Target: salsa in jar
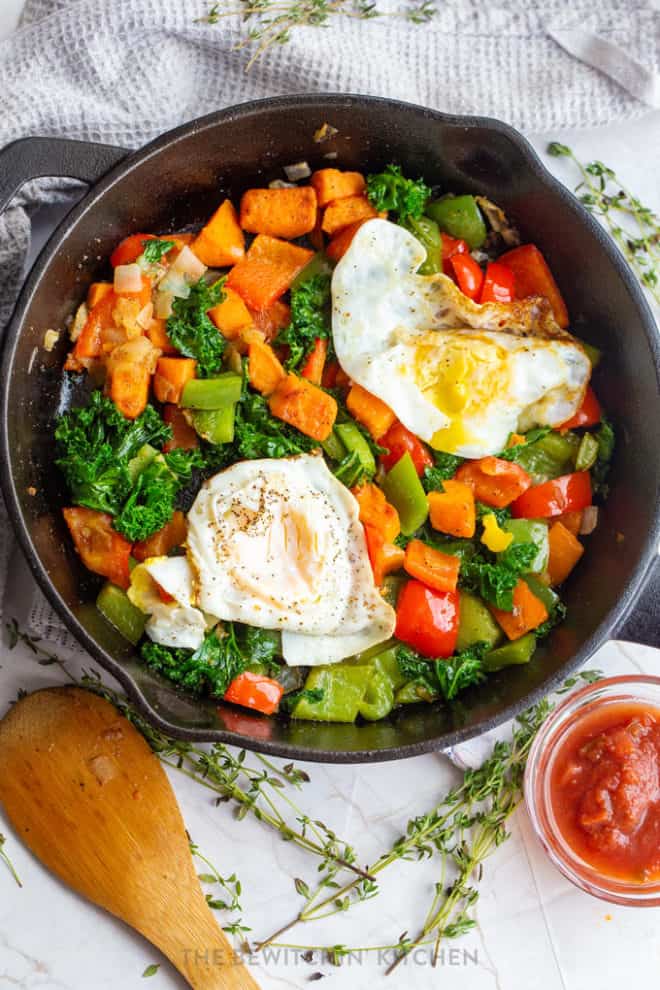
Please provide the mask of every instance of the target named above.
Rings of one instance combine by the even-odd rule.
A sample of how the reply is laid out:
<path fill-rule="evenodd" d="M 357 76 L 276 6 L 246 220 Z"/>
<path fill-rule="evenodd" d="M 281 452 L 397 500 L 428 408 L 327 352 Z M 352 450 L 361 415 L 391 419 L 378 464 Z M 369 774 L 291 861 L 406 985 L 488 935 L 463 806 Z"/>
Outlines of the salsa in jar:
<path fill-rule="evenodd" d="M 660 879 L 660 709 L 632 700 L 600 705 L 583 715 L 565 735 L 555 751 L 548 782 L 549 802 L 559 833 L 575 854 L 601 874 L 624 882 L 645 884 Z"/>

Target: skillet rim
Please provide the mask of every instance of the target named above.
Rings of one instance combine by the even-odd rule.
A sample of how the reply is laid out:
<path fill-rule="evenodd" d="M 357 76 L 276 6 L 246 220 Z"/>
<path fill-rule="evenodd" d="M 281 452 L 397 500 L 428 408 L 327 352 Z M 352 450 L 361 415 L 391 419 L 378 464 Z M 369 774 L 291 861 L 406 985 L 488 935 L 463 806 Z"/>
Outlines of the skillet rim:
<path fill-rule="evenodd" d="M 160 731 L 173 738 L 197 742 L 219 742 L 290 759 L 326 763 L 355 763 L 388 762 L 448 748 L 492 730 L 549 694 L 590 657 L 621 626 L 632 611 L 635 599 L 653 570 L 660 534 L 660 500 L 657 496 L 653 521 L 638 561 L 628 577 L 617 604 L 565 664 L 542 681 L 536 688 L 478 724 L 445 732 L 422 741 L 379 749 L 345 750 L 308 749 L 305 745 L 256 739 L 227 729 L 184 729 L 171 724 L 152 706 L 131 674 L 96 642 L 58 594 L 31 540 L 10 469 L 8 387 L 3 388 L 0 407 L 0 483 L 16 537 L 39 587 L 74 637 L 107 672 L 116 679 L 143 716 Z M 495 118 L 448 114 L 408 102 L 357 94 L 323 93 L 280 96 L 242 103 L 211 112 L 166 132 L 136 151 L 130 151 L 83 195 L 52 233 L 29 272 L 4 335 L 2 351 L 2 381 L 7 382 L 12 374 L 15 352 L 26 312 L 37 290 L 44 271 L 81 217 L 95 206 L 98 199 L 133 167 L 166 150 L 184 138 L 221 127 L 224 122 L 248 116 L 313 106 L 322 111 L 380 106 L 416 114 L 446 125 L 499 133 L 507 137 L 520 154 L 521 163 L 572 212 L 604 251 L 616 271 L 638 313 L 653 359 L 657 382 L 660 391 L 660 342 L 653 314 L 631 270 L 609 236 L 563 184 L 550 173 L 526 138 L 510 125 Z"/>

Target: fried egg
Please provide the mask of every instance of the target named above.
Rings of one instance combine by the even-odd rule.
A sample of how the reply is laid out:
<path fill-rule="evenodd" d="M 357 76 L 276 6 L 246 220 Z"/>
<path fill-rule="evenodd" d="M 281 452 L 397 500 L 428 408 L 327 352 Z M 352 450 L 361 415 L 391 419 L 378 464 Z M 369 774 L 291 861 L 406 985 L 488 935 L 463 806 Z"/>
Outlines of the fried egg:
<path fill-rule="evenodd" d="M 422 276 L 415 273 L 427 255 L 423 246 L 405 228 L 377 218 L 364 223 L 335 269 L 332 280 L 332 334 L 338 361 L 349 377 L 385 402 L 407 428 L 436 449 L 475 459 L 503 450 L 510 434 L 538 426 L 557 426 L 571 417 L 580 406 L 591 374 L 591 364 L 581 346 L 555 323 L 548 301 L 537 297 L 512 303 L 474 303 L 445 275 Z"/>
<path fill-rule="evenodd" d="M 127 593 L 129 598 L 134 605 L 149 616 L 145 626 L 145 631 L 151 640 L 165 646 L 197 649 L 201 644 L 208 627 L 213 624 L 193 603 L 194 587 L 192 568 L 185 557 L 163 557 L 150 558 L 135 567 L 131 573 L 131 583 Z M 158 586 L 173 600 L 163 601 Z"/>
<path fill-rule="evenodd" d="M 355 497 L 331 474 L 322 456 L 302 455 L 290 458 L 242 461 L 215 475 L 202 486 L 188 515 L 188 557 L 195 574 L 196 603 L 201 610 L 223 619 L 282 631 L 282 654 L 292 666 L 335 662 L 391 637 L 396 615 L 375 586 Z"/>

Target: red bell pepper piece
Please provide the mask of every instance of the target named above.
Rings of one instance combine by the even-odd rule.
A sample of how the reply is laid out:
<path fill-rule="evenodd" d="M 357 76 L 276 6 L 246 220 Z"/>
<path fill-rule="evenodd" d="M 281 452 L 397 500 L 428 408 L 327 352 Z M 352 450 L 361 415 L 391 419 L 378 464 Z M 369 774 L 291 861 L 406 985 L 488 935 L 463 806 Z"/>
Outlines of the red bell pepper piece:
<path fill-rule="evenodd" d="M 486 269 L 484 280 L 479 300 L 481 304 L 490 302 L 511 303 L 515 297 L 515 277 L 512 270 L 498 262 L 489 262 Z"/>
<path fill-rule="evenodd" d="M 511 509 L 514 518 L 548 518 L 583 509 L 590 505 L 592 501 L 591 479 L 588 471 L 581 471 L 559 477 L 529 488 L 512 504 Z"/>
<path fill-rule="evenodd" d="M 395 465 L 406 452 L 410 453 L 412 461 L 419 476 L 423 475 L 426 468 L 433 466 L 434 460 L 427 448 L 419 439 L 400 422 L 396 421 L 379 440 L 379 445 L 386 448 L 389 453 L 380 455 L 380 461 L 387 472 Z"/>
<path fill-rule="evenodd" d="M 328 340 L 325 338 L 316 338 L 314 345 L 300 373 L 303 377 L 315 384 L 320 385 L 322 381 L 328 346 Z"/>
<path fill-rule="evenodd" d="M 392 542 L 387 541 L 380 530 L 368 524 L 364 524 L 366 544 L 376 587 L 381 587 L 387 574 L 400 570 L 404 563 L 405 553 L 403 549 Z"/>
<path fill-rule="evenodd" d="M 513 272 L 515 277 L 516 298 L 521 299 L 531 296 L 543 296 L 550 302 L 556 322 L 563 328 L 569 327 L 568 311 L 558 286 L 540 250 L 535 245 L 529 244 L 514 249 L 500 256 L 499 261 Z"/>
<path fill-rule="evenodd" d="M 562 424 L 558 428 L 563 431 L 581 427 L 585 427 L 595 425 L 600 422 L 602 417 L 601 408 L 597 398 L 591 386 L 588 386 L 581 406 L 574 416 Z"/>
<path fill-rule="evenodd" d="M 122 265 L 133 264 L 144 251 L 144 246 L 143 241 L 148 240 L 155 239 L 155 235 L 138 233 L 129 236 L 120 242 L 110 256 L 110 262 L 113 268 Z"/>
<path fill-rule="evenodd" d="M 454 238 L 444 232 L 441 232 L 443 271 L 443 273 L 453 277 L 453 268 L 450 263 L 451 257 L 455 254 L 469 254 L 469 249 L 467 243 L 461 239 Z"/>
<path fill-rule="evenodd" d="M 454 479 L 465 484 L 472 489 L 475 499 L 487 505 L 497 508 L 506 507 L 525 492 L 532 485 L 532 480 L 525 470 L 513 462 L 491 456 L 487 456 L 478 460 L 468 461 L 459 468 Z"/>
<path fill-rule="evenodd" d="M 398 598 L 395 637 L 425 656 L 433 658 L 447 658 L 455 652 L 458 631 L 459 611 L 459 597 L 456 591 L 441 592 L 431 589 L 417 580 L 410 580 L 403 588 Z"/>
<path fill-rule="evenodd" d="M 459 287 L 463 293 L 472 300 L 476 300 L 480 294 L 484 279 L 484 274 L 478 263 L 468 254 L 454 254 L 449 259 L 454 271 Z"/>
<path fill-rule="evenodd" d="M 260 712 L 269 715 L 274 713 L 277 709 L 283 693 L 283 687 L 279 682 L 266 676 L 246 671 L 232 680 L 227 689 L 224 696 L 225 700 Z"/>
<path fill-rule="evenodd" d="M 63 509 L 63 514 L 77 551 L 86 567 L 91 571 L 107 578 L 120 587 L 126 589 L 130 585 L 129 562 L 131 543 L 112 528 L 111 515 L 84 507 L 71 507 Z"/>

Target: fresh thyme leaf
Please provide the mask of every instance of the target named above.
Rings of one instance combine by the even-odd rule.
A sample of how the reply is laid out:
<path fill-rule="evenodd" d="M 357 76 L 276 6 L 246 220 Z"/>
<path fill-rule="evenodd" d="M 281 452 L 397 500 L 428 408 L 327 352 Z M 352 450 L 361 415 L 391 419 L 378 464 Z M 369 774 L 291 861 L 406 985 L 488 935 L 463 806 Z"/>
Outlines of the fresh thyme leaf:
<path fill-rule="evenodd" d="M 162 257 L 166 254 L 175 246 L 175 242 L 171 240 L 157 239 L 148 239 L 143 241 L 143 254 L 144 260 L 148 265 L 155 264 L 161 261 Z"/>
<path fill-rule="evenodd" d="M 224 297 L 223 278 L 210 285 L 202 278 L 190 287 L 189 297 L 174 299 L 172 307 L 173 312 L 167 321 L 167 334 L 174 346 L 185 356 L 196 359 L 198 376 L 202 378 L 210 377 L 219 372 L 226 344 L 224 339 L 208 315 L 209 310 L 220 303 Z"/>
<path fill-rule="evenodd" d="M 160 968 L 160 964 L 150 964 L 146 968 L 142 974 L 142 978 L 148 978 L 156 975 Z"/>
<path fill-rule="evenodd" d="M 14 866 L 5 849 L 6 837 L 0 832 L 0 858 L 5 864 L 12 876 L 15 882 L 20 889 L 23 886 L 21 881 Z"/>
<path fill-rule="evenodd" d="M 291 291 L 291 320 L 289 326 L 282 331 L 275 340 L 278 345 L 285 345 L 289 347 L 289 356 L 285 364 L 288 370 L 296 369 L 308 356 L 317 338 L 331 340 L 330 307 L 330 274 L 320 273 L 307 279 Z"/>
<path fill-rule="evenodd" d="M 201 853 L 200 849 L 194 842 L 190 841 L 190 848 L 191 854 L 202 862 L 210 872 L 198 875 L 199 882 L 219 888 L 216 893 L 205 893 L 206 901 L 211 910 L 220 910 L 232 913 L 238 913 L 240 917 L 222 926 L 223 930 L 231 934 L 237 935 L 252 930 L 244 925 L 241 918 L 242 908 L 240 900 L 242 889 L 241 882 L 234 873 L 227 877 L 223 877 L 209 859 Z"/>
<path fill-rule="evenodd" d="M 390 164 L 380 173 L 372 174 L 367 177 L 367 195 L 373 207 L 379 211 L 389 211 L 395 214 L 399 224 L 408 218 L 419 219 L 422 215 L 431 192 L 422 179 L 414 180 L 403 177 L 400 165 Z"/>
<path fill-rule="evenodd" d="M 582 180 L 575 189 L 579 200 L 593 215 L 602 220 L 643 287 L 647 289 L 658 304 L 660 304 L 660 219 L 654 211 L 640 202 L 621 181 L 614 171 L 600 161 L 592 161 L 584 165 L 568 146 L 557 142 L 551 142 L 546 150 L 552 157 L 565 157 L 571 160 L 579 171 Z"/>

